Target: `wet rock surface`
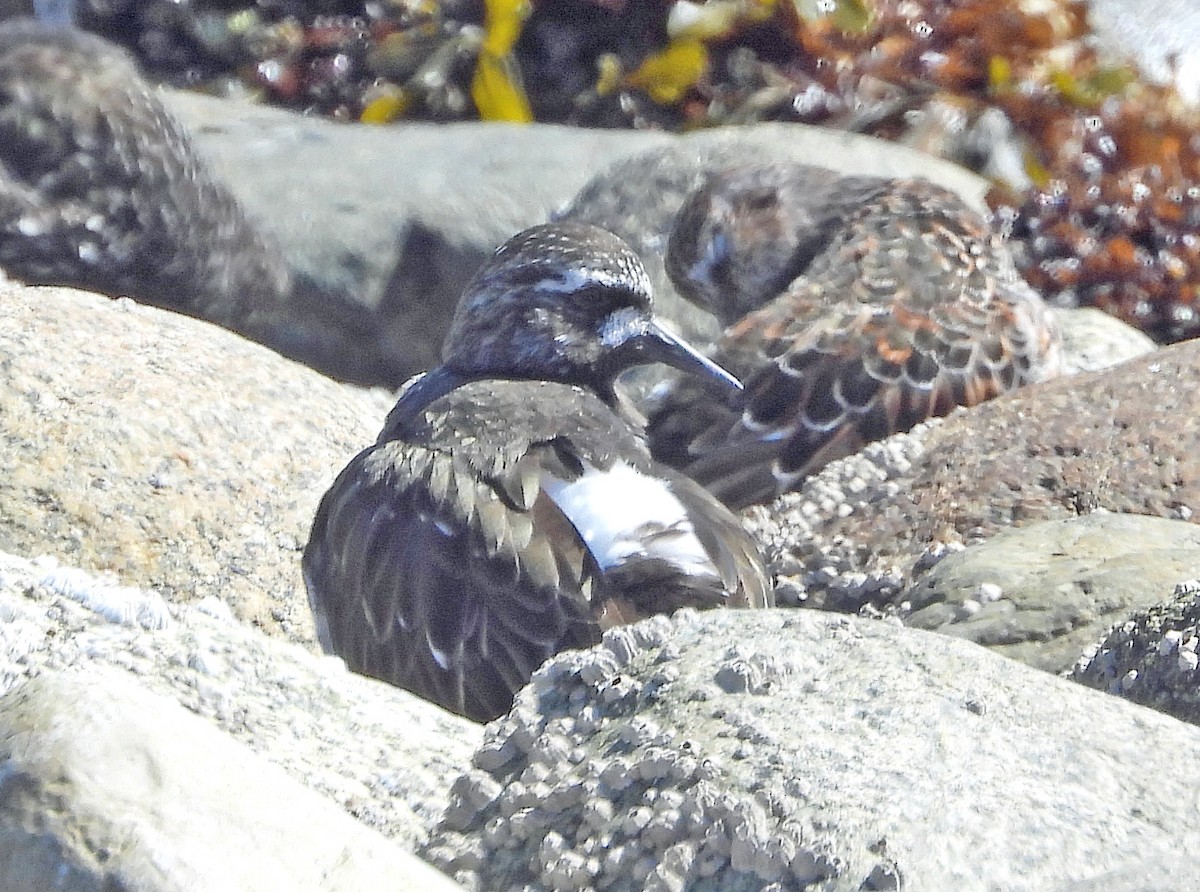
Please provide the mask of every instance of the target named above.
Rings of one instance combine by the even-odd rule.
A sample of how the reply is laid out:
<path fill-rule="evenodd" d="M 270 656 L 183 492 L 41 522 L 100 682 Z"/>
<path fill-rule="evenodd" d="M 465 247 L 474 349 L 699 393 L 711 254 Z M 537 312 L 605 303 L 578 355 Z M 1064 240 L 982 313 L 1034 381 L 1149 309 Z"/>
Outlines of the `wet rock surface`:
<path fill-rule="evenodd" d="M 426 854 L 471 888 L 596 889 L 1064 889 L 1160 859 L 1170 866 L 1165 886 L 1177 888 L 1190 868 L 1176 859 L 1193 841 L 1200 731 L 993 655 L 971 644 L 882 623 L 801 610 L 677 615 L 610 632 L 600 648 L 554 658 L 519 697 L 512 713 L 491 726 L 468 774 L 455 785 L 453 801 Z"/>

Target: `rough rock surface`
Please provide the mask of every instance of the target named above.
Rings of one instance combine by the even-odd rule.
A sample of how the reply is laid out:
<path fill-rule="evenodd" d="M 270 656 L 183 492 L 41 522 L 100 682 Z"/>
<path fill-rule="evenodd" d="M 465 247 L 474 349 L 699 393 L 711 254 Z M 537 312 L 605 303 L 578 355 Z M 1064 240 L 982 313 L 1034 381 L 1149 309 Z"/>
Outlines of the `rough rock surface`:
<path fill-rule="evenodd" d="M 26 288 L 0 280 L 0 451 L 7 472 L 0 481 L 0 550 L 33 556 L 49 553 L 76 567 L 119 573 L 124 583 L 156 589 L 171 601 L 187 602 L 218 594 L 240 618 L 297 641 L 312 642 L 313 628 L 298 563 L 319 498 L 348 458 L 374 439 L 393 399 L 339 385 L 255 344 L 210 325 L 150 307 L 64 289 Z"/>
<path fill-rule="evenodd" d="M 1165 348 L 1112 368 L 1029 387 L 869 446 L 857 455 L 835 462 L 769 507 L 749 510 L 748 519 L 757 529 L 769 560 L 784 579 L 779 601 L 853 612 L 868 604 L 881 609 L 897 608 L 908 585 L 947 551 L 984 540 L 1004 528 L 1104 511 L 1190 520 L 1200 503 L 1200 462 L 1196 449 L 1200 426 L 1186 382 L 1200 374 L 1200 343 L 1188 342 Z"/>
<path fill-rule="evenodd" d="M 739 890 L 808 888 L 826 890 L 894 889 L 1019 890 L 1059 889 L 1158 860 L 1171 866 L 1167 888 L 1181 888 L 1194 864 L 1197 794 L 1200 784 L 1200 730 L 999 657 L 967 642 L 873 621 L 803 610 L 678 615 L 611 632 L 595 650 L 559 656 L 538 673 L 509 716 L 491 725 L 472 772 L 456 784 L 450 808 L 426 855 L 474 888 Z"/>
<path fill-rule="evenodd" d="M 1134 614 L 1126 621 L 1117 623 L 1104 638 L 1084 653 L 1072 673 L 1074 680 L 1162 711 L 1193 724 L 1200 723 L 1200 581 L 1193 578 L 1176 583 L 1172 597 Z M 1193 560 L 1191 567 L 1193 571 L 1200 563 Z"/>
<path fill-rule="evenodd" d="M 167 890 L 280 888 L 356 892 L 387 878 L 387 888 L 449 891 L 457 887 L 435 870 L 349 817 L 334 805 L 172 701 L 149 693 L 126 673 L 108 667 L 87 667 L 68 672 L 44 674 L 0 698 L 0 841 L 0 885 L 9 892 L 37 892 L 48 889 L 79 892 L 107 889 Z"/>
<path fill-rule="evenodd" d="M 451 780 L 465 767 L 481 735 L 480 727 L 390 686 L 346 672 L 340 660 L 316 656 L 295 645 L 269 638 L 233 619 L 218 597 L 208 598 L 197 607 L 167 606 L 158 594 L 46 560 L 32 561 L 0 553 L 0 691 L 12 689 L 43 673 L 70 668 L 124 670 L 146 689 L 174 700 L 211 721 L 222 730 L 409 850 L 421 842 L 444 807 Z"/>
<path fill-rule="evenodd" d="M 1093 643 L 1114 623 L 1160 602 L 1163 592 L 1194 576 L 1200 565 L 1200 525 L 1140 515 L 1095 513 L 1085 516 L 1045 522 L 998 532 L 986 541 L 945 557 L 904 592 L 904 624 L 962 637 L 1034 667 L 1052 672 L 1069 671 L 1089 644 Z"/>
<path fill-rule="evenodd" d="M 1063 374 L 1067 375 L 1103 369 L 1148 353 L 1158 347 L 1149 336 L 1116 318 L 1095 308 L 1082 307 L 1073 309 L 1056 309 L 1055 313 L 1063 338 Z"/>

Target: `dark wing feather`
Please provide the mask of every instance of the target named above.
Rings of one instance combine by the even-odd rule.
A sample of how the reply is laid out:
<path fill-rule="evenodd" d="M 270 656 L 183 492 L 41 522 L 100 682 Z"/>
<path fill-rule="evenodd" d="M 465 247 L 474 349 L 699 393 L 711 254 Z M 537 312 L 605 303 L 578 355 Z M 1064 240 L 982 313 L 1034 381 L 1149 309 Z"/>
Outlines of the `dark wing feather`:
<path fill-rule="evenodd" d="M 741 412 L 707 401 L 692 382 L 681 382 L 651 416 L 648 430 L 656 457 L 681 468 L 733 508 L 770 500 L 836 458 L 851 454 L 866 444 L 963 405 L 969 406 L 1046 375 L 1055 351 L 1055 332 L 1039 299 L 1020 283 L 997 253 L 983 222 L 953 203 L 924 195 L 933 187 L 908 185 L 915 193 L 896 192 L 858 224 L 853 236 L 821 259 L 784 294 L 728 329 L 713 358 L 741 376 L 746 388 Z"/>
<path fill-rule="evenodd" d="M 386 680 L 478 721 L 491 720 L 508 709 L 514 694 L 546 658 L 565 647 L 587 645 L 599 638 L 589 598 L 595 567 L 572 529 L 553 517 L 557 510 L 543 495 L 530 493 L 528 474 L 551 449 L 536 449 L 507 469 L 504 484 L 487 481 L 449 453 L 397 441 L 365 450 L 348 465 L 321 502 L 303 560 L 305 579 L 325 648 L 342 656 L 353 670 Z M 511 491 L 532 498 L 527 508 L 510 500 Z"/>
<path fill-rule="evenodd" d="M 709 492 L 690 478 L 665 467 L 659 470 L 687 511 L 697 536 L 705 547 L 721 581 L 722 595 L 720 606 L 740 608 L 756 608 L 773 607 L 775 603 L 774 586 L 757 545 L 736 516 L 731 513 Z"/>

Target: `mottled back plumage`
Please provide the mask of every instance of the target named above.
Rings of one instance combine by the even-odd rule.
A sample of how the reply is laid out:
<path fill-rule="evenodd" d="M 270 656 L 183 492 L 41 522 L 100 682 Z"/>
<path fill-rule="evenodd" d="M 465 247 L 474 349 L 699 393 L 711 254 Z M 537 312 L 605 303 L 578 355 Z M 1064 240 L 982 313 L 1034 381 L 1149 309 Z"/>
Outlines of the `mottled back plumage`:
<path fill-rule="evenodd" d="M 776 163 L 741 167 L 715 175 L 685 202 L 670 240 L 667 266 L 681 292 L 715 310 L 729 324 L 712 357 L 745 380 L 746 393 L 740 411 L 708 400 L 683 379 L 666 391 L 651 416 L 648 432 L 655 456 L 689 474 L 734 508 L 765 501 L 794 486 L 828 462 L 858 450 L 864 444 L 1057 372 L 1059 335 L 1041 299 L 1019 278 L 1007 254 L 984 220 L 950 192 L 921 179 L 842 178 L 809 166 Z"/>
<path fill-rule="evenodd" d="M 595 643 L 605 628 L 682 607 L 767 606 L 774 598 L 758 549 L 734 516 L 692 480 L 652 460 L 639 434 L 617 413 L 612 378 L 630 364 L 654 357 L 700 373 L 727 389 L 737 383 L 652 322 L 646 273 L 622 241 L 594 227 L 562 222 L 532 229 L 511 239 L 469 284 L 444 347 L 444 363 L 407 387 L 376 441 L 345 468 L 321 502 L 302 564 L 322 643 L 358 671 L 387 680 L 468 717 L 486 721 L 501 714 L 538 665 L 561 649 Z"/>
<path fill-rule="evenodd" d="M 115 294 L 132 293 L 196 315 L 192 301 L 206 301 L 205 315 L 235 327 L 244 325 L 238 291 L 245 288 L 281 299 L 292 285 L 280 250 L 251 227 L 231 194 L 215 181 L 125 51 L 91 34 L 21 22 L 0 26 L 0 266 L 34 282 L 76 285 Z"/>
<path fill-rule="evenodd" d="M 165 307 L 228 327 L 336 377 L 369 383 L 403 379 L 397 359 L 381 354 L 375 339 L 375 323 L 359 302 L 293 275 L 276 239 L 247 217 L 234 195 L 215 177 L 124 50 L 96 36 L 74 29 L 45 26 L 29 20 L 0 21 L 0 270 L 32 284 L 68 285 Z"/>

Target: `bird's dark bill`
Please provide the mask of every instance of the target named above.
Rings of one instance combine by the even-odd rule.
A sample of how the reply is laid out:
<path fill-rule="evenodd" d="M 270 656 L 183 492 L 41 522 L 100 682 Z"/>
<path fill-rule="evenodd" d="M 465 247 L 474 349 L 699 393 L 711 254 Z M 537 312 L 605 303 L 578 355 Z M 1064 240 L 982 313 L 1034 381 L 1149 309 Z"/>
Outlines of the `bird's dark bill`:
<path fill-rule="evenodd" d="M 629 339 L 624 346 L 630 351 L 628 365 L 659 362 L 709 381 L 731 395 L 740 394 L 743 385 L 735 376 L 652 319 L 645 329 Z"/>

